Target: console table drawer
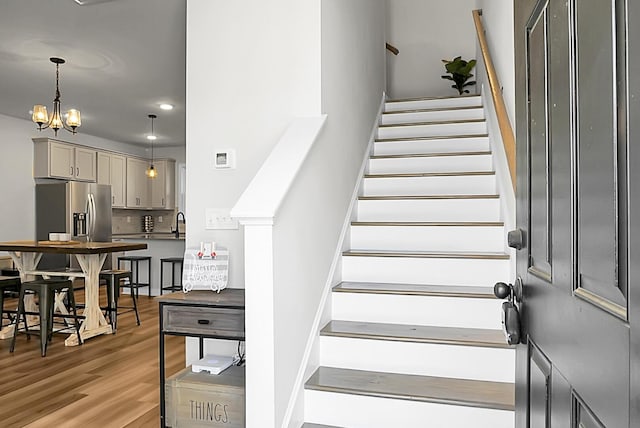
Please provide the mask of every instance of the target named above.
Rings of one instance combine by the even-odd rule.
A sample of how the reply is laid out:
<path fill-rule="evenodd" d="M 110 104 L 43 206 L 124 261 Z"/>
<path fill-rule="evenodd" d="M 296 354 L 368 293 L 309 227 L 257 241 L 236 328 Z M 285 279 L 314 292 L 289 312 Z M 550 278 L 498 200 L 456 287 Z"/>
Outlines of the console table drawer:
<path fill-rule="evenodd" d="M 237 309 L 217 307 L 201 307 L 170 305 L 163 305 L 163 329 L 165 333 L 192 334 L 198 334 L 208 336 L 215 336 L 231 338 L 244 338 L 244 317 L 245 311 L 241 309 Z"/>

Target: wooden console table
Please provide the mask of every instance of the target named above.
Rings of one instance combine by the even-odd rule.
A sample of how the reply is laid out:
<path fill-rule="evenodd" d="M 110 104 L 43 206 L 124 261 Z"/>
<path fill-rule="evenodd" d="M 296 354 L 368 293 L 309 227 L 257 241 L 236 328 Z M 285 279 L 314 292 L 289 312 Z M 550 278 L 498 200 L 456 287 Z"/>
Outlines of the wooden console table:
<path fill-rule="evenodd" d="M 225 289 L 218 293 L 206 290 L 195 290 L 187 293 L 179 292 L 169 294 L 158 297 L 159 305 L 159 339 L 160 393 L 161 427 L 166 427 L 165 390 L 165 335 L 173 335 L 195 337 L 199 339 L 199 357 L 204 358 L 204 339 L 222 339 L 244 341 L 245 337 L 244 322 L 244 312 L 245 308 L 244 289 Z"/>

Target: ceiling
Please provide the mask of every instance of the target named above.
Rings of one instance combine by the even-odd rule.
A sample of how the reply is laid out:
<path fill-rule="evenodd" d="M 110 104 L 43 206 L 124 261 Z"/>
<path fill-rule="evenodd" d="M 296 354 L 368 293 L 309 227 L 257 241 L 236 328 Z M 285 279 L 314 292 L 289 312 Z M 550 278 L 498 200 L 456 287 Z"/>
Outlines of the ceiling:
<path fill-rule="evenodd" d="M 121 142 L 142 145 L 150 144 L 146 138 L 151 126 L 148 114 L 157 114 L 154 129 L 158 138 L 153 144 L 168 146 L 180 146 L 185 144 L 185 43 L 186 0 L 48 0 L 0 0 L 0 114 L 30 120 L 33 104 L 43 104 L 51 112 L 55 93 L 55 65 L 48 60 L 55 55 L 68 61 L 60 67 L 60 87 L 62 111 L 77 107 L 82 113 L 82 124 L 78 132 Z M 171 112 L 159 109 L 159 103 L 169 103 L 175 106 Z M 58 138 L 73 141 L 65 131 L 59 131 Z M 42 135 L 54 137 L 52 130 L 45 130 Z"/>

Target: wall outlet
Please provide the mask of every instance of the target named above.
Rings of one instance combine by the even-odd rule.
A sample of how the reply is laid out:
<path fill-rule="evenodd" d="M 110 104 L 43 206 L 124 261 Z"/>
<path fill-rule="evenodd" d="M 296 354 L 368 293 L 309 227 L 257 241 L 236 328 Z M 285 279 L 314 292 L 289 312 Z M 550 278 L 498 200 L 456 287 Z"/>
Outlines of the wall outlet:
<path fill-rule="evenodd" d="M 131 216 L 126 216 L 126 221 L 127 223 L 131 223 Z"/>
<path fill-rule="evenodd" d="M 228 230 L 239 229 L 238 220 L 231 217 L 229 209 L 211 208 L 207 208 L 205 211 L 205 229 L 216 230 Z"/>
<path fill-rule="evenodd" d="M 163 216 L 158 216 L 158 223 L 162 223 L 163 221 Z"/>

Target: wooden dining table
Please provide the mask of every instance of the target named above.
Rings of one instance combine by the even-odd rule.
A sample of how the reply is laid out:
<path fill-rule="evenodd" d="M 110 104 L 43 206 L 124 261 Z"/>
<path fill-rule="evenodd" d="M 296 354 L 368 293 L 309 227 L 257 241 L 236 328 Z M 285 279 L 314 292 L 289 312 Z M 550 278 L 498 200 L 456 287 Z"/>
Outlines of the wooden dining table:
<path fill-rule="evenodd" d="M 50 277 L 84 278 L 85 296 L 85 307 L 82 313 L 84 319 L 80 327 L 80 336 L 82 341 L 100 334 L 112 334 L 112 327 L 106 320 L 99 304 L 99 276 L 108 253 L 147 249 L 146 243 L 134 243 L 116 242 L 40 241 L 26 240 L 18 241 L 0 242 L 0 251 L 8 252 L 20 274 L 21 280 L 26 281 L 33 280 L 35 276 Z M 82 271 L 54 270 L 38 270 L 38 264 L 43 253 L 69 254 L 75 256 Z M 11 324 L 0 330 L 0 340 L 12 337 L 15 324 Z M 75 346 L 79 344 L 77 336 L 74 331 L 65 341 L 65 346 Z M 25 297 L 25 306 L 33 308 L 35 304 L 32 300 L 27 302 Z"/>

